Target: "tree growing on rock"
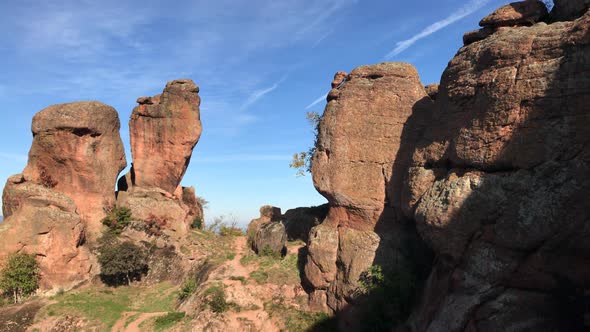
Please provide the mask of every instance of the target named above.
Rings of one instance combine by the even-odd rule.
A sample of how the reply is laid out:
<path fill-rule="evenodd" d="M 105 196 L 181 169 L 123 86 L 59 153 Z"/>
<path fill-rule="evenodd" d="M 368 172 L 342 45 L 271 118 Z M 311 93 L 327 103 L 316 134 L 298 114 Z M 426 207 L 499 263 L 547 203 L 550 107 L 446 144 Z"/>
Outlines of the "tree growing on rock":
<path fill-rule="evenodd" d="M 141 279 L 141 276 L 147 273 L 148 267 L 147 263 L 148 259 L 146 252 L 138 246 L 128 241 L 120 243 L 113 241 L 104 241 L 98 248 L 99 255 L 98 259 L 101 269 L 101 279 L 107 284 L 113 286 L 121 285 L 125 284 L 129 285 L 132 281 Z"/>
<path fill-rule="evenodd" d="M 34 293 L 39 288 L 39 265 L 34 254 L 18 253 L 14 253 L 8 257 L 6 264 L 0 272 L 0 287 L 6 294 L 10 294 L 13 298 L 14 303 L 17 303 L 26 297 Z"/>
<path fill-rule="evenodd" d="M 321 114 L 314 112 L 306 112 L 306 118 L 313 129 L 312 132 L 314 136 L 314 142 L 313 146 L 309 148 L 307 152 L 294 153 L 292 161 L 288 166 L 297 170 L 296 176 L 305 176 L 305 173 L 311 173 L 312 161 L 313 156 L 315 152 L 317 140 L 318 128 L 321 118 Z"/>

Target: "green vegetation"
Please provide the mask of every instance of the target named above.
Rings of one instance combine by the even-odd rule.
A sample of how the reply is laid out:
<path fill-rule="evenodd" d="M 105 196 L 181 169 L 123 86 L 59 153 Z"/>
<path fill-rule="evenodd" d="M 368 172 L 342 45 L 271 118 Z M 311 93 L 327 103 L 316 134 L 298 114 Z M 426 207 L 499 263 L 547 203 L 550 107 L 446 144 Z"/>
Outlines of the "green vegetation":
<path fill-rule="evenodd" d="M 242 276 L 232 276 L 228 279 L 230 280 L 239 281 L 243 284 L 246 284 L 247 282 L 246 278 Z"/>
<path fill-rule="evenodd" d="M 146 252 L 138 246 L 128 241 L 120 243 L 108 241 L 104 241 L 98 248 L 98 261 L 101 267 L 101 279 L 108 285 L 114 286 L 126 284 L 129 285 L 132 280 L 140 280 L 142 275 L 146 274 L 148 269 L 147 261 L 148 259 Z"/>
<path fill-rule="evenodd" d="M 14 303 L 17 303 L 34 293 L 38 289 L 40 276 L 39 273 L 39 265 L 34 254 L 18 253 L 14 253 L 9 256 L 5 266 L 4 266 L 0 272 L 0 287 L 6 295 L 12 296 Z"/>
<path fill-rule="evenodd" d="M 243 231 L 239 228 L 237 227 L 235 223 L 234 223 L 230 225 L 222 225 L 219 230 L 219 235 L 222 236 L 228 237 L 237 236 L 241 236 L 243 235 Z"/>
<path fill-rule="evenodd" d="M 258 269 L 252 272 L 249 277 L 256 282 L 260 284 L 267 283 L 271 283 L 279 285 L 290 284 L 296 284 L 300 283 L 298 264 L 298 257 L 294 254 L 290 254 L 281 259 L 280 257 L 272 256 L 259 256 L 252 254 L 241 257 L 240 263 L 245 266 L 254 264 L 258 264 Z"/>
<path fill-rule="evenodd" d="M 207 304 L 211 310 L 216 313 L 221 313 L 225 312 L 230 309 L 230 304 L 227 302 L 224 287 L 222 284 L 217 284 L 209 287 L 204 293 L 204 297 Z"/>
<path fill-rule="evenodd" d="M 194 278 L 190 278 L 183 284 L 178 295 L 178 300 L 183 301 L 189 297 L 195 292 L 197 288 L 197 284 L 195 279 Z"/>
<path fill-rule="evenodd" d="M 111 210 L 107 212 L 107 216 L 102 219 L 102 224 L 108 227 L 109 231 L 114 234 L 120 234 L 124 229 L 126 227 L 130 224 L 132 218 L 131 209 L 124 207 L 116 207 Z"/>
<path fill-rule="evenodd" d="M 196 229 L 201 230 L 203 227 L 203 222 L 202 217 L 198 216 L 196 217 L 195 217 L 191 223 L 190 227 L 193 229 Z"/>
<path fill-rule="evenodd" d="M 311 173 L 312 164 L 312 160 L 316 150 L 317 142 L 317 138 L 319 130 L 319 126 L 321 121 L 321 117 L 318 113 L 314 112 L 306 112 L 306 118 L 313 129 L 312 133 L 314 137 L 314 142 L 313 146 L 309 148 L 307 152 L 295 153 L 289 167 L 296 169 L 297 171 L 296 176 L 304 176 L 306 172 Z"/>
<path fill-rule="evenodd" d="M 121 318 L 124 312 L 137 312 L 141 313 L 160 312 L 173 312 L 176 304 L 177 293 L 175 291 L 176 287 L 168 282 L 164 282 L 146 287 L 131 286 L 127 287 L 119 287 L 115 290 L 103 287 L 92 287 L 51 297 L 52 303 L 46 307 L 39 313 L 39 317 L 45 316 L 58 316 L 71 315 L 87 319 L 89 322 L 85 329 L 92 330 L 106 331 L 110 330 L 117 320 Z"/>
<path fill-rule="evenodd" d="M 185 313 L 183 312 L 169 312 L 169 313 L 163 316 L 157 317 L 154 322 L 154 330 L 157 331 L 165 331 L 169 329 L 175 325 L 179 322 L 185 317 Z"/>
<path fill-rule="evenodd" d="M 409 315 L 415 289 L 416 276 L 411 268 L 402 268 L 398 270 L 386 270 L 377 264 L 369 268 L 360 275 L 359 282 L 360 285 L 355 295 L 359 303 L 359 308 L 362 308 L 361 316 L 363 321 L 366 322 L 363 327 L 363 331 L 383 331 L 390 330 L 396 325 L 404 321 Z"/>
<path fill-rule="evenodd" d="M 285 325 L 285 330 L 290 332 L 309 331 L 337 331 L 337 327 L 333 318 L 325 313 L 314 313 L 303 311 L 284 305 L 282 299 L 275 299 L 275 300 L 264 304 L 265 310 L 269 313 L 271 317 L 276 317 L 282 320 Z"/>
<path fill-rule="evenodd" d="M 267 244 L 268 245 L 265 245 L 259 253 L 260 256 L 265 256 L 277 259 L 279 259 L 281 258 L 281 254 L 280 253 L 275 251 Z"/>

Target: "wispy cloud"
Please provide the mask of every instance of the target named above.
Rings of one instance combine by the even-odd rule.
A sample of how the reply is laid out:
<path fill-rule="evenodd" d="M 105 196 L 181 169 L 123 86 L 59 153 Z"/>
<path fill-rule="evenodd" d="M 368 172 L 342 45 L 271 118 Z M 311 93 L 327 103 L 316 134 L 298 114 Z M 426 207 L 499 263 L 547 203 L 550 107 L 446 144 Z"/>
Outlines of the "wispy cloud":
<path fill-rule="evenodd" d="M 307 110 L 313 107 L 323 101 L 325 101 L 328 95 L 329 94 L 326 94 L 318 98 L 310 104 L 304 108 Z"/>
<path fill-rule="evenodd" d="M 391 59 L 407 49 L 421 39 L 422 39 L 472 14 L 490 2 L 492 0 L 471 0 L 471 1 L 451 14 L 451 15 L 426 27 L 419 33 L 406 40 L 397 42 L 395 47 L 385 56 L 385 59 Z"/>
<path fill-rule="evenodd" d="M 254 91 L 247 99 L 244 103 L 240 109 L 240 110 L 244 110 L 248 108 L 253 104 L 257 102 L 257 101 L 278 88 L 282 82 L 286 80 L 287 76 L 285 75 L 279 81 L 275 82 L 272 86 Z"/>

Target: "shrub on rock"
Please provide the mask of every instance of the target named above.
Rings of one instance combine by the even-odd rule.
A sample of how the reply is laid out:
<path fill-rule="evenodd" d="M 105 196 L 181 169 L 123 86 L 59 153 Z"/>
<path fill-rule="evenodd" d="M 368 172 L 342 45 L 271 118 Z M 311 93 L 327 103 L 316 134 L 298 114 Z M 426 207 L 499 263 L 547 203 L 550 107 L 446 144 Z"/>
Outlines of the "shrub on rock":
<path fill-rule="evenodd" d="M 14 303 L 18 303 L 24 298 L 34 293 L 39 288 L 39 265 L 34 254 L 19 253 L 15 253 L 8 257 L 6 264 L 0 272 L 0 287 L 4 292 L 4 293 L 13 297 Z"/>
<path fill-rule="evenodd" d="M 120 243 L 112 243 L 105 241 L 98 248 L 99 255 L 98 259 L 101 269 L 101 279 L 108 285 L 115 286 L 119 285 L 130 284 L 132 280 L 140 280 L 142 276 L 147 273 L 148 267 L 147 263 L 148 259 L 146 252 L 138 246 L 128 241 Z"/>

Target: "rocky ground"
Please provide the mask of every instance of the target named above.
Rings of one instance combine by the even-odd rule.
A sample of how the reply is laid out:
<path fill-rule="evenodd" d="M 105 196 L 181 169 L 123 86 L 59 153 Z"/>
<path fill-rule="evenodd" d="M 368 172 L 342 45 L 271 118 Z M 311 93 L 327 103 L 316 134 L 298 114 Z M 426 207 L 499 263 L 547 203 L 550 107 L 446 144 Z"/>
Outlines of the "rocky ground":
<path fill-rule="evenodd" d="M 248 247 L 246 235 L 221 236 L 208 231 L 194 231 L 189 234 L 190 241 L 183 244 L 182 251 L 194 253 L 205 256 L 204 260 L 194 263 L 198 267 L 191 276 L 203 279 L 183 298 L 188 280 L 176 282 L 166 281 L 156 283 L 138 282 L 131 285 L 114 288 L 94 282 L 75 290 L 58 294 L 48 299 L 33 299 L 21 305 L 6 305 L 0 308 L 0 325 L 8 328 L 1 331 L 208 331 L 305 331 L 328 317 L 323 314 L 308 313 L 307 296 L 301 286 L 300 272 L 303 242 L 288 242 L 286 257 L 259 257 Z M 215 292 L 221 292 L 224 304 L 218 309 L 210 295 Z"/>

